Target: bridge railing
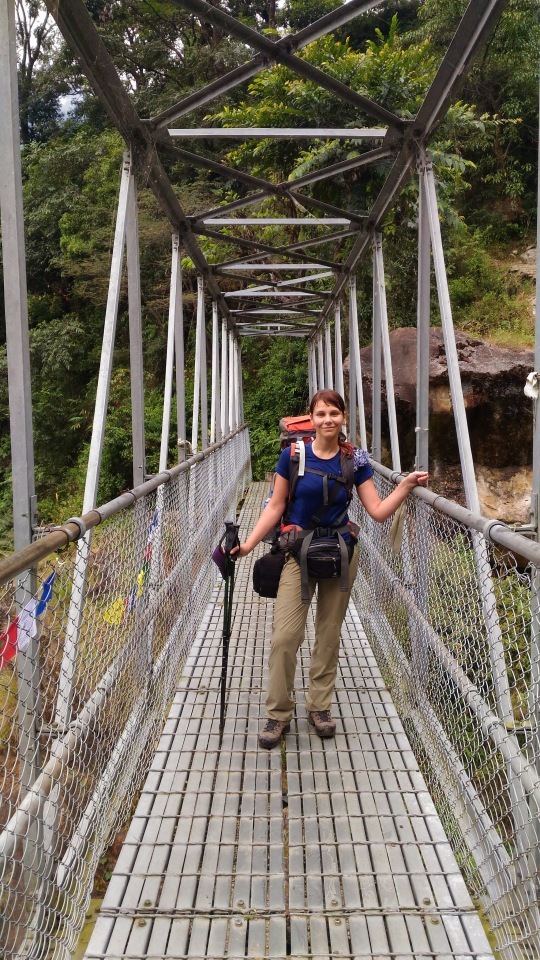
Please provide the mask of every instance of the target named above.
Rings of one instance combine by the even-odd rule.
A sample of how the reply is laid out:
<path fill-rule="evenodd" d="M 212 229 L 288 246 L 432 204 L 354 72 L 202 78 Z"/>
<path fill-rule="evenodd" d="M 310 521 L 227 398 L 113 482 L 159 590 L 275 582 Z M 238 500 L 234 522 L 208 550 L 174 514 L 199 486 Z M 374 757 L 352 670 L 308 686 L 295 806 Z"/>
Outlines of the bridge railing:
<path fill-rule="evenodd" d="M 538 592 L 540 563 L 540 547 L 497 521 L 490 521 L 420 488 L 407 502 L 401 533 L 389 521 L 381 527 L 363 514 L 361 521 L 359 572 L 354 594 L 356 608 L 426 778 L 468 884 L 486 911 L 503 960 L 529 960 L 540 955 L 539 877 L 540 803 L 540 665 Z M 382 496 L 388 494 L 398 477 L 377 464 L 376 481 Z"/>
<path fill-rule="evenodd" d="M 0 607 L 4 629 L 0 642 L 0 722 L 2 758 L 0 780 L 0 956 L 5 960 L 26 957 L 68 960 L 75 948 L 84 921 L 100 856 L 129 812 L 155 750 L 157 738 L 180 671 L 202 621 L 216 574 L 210 555 L 250 478 L 249 435 L 244 427 L 226 439 L 101 508 L 56 530 L 0 565 Z M 83 527 L 94 528 L 90 542 L 83 603 L 76 613 L 77 627 L 72 663 L 65 663 L 66 636 L 73 633 L 73 585 L 82 552 L 67 541 L 79 538 Z M 40 585 L 36 594 L 24 596 L 25 585 L 36 574 Z"/>

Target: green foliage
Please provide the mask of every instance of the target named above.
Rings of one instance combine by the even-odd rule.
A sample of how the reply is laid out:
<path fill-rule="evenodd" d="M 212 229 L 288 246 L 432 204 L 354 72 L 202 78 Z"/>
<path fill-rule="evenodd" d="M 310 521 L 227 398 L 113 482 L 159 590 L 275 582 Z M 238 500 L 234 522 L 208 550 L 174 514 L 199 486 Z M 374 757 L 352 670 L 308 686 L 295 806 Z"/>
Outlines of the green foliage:
<path fill-rule="evenodd" d="M 522 231 L 530 226 L 530 211 L 535 208 L 537 153 L 534 144 L 538 131 L 538 50 L 540 46 L 540 20 L 537 0 L 510 0 L 492 36 L 464 80 L 462 95 L 470 103 L 475 104 L 477 116 L 484 119 L 484 129 L 479 128 L 462 142 L 462 148 L 475 165 L 475 171 L 470 180 L 474 190 L 463 198 L 467 220 L 476 223 L 491 223 L 501 239 L 514 235 L 511 226 L 519 221 Z M 467 7 L 467 0 L 426 0 L 418 9 L 418 25 L 409 35 L 414 43 L 428 38 L 433 49 L 442 51 L 453 35 L 457 21 Z"/>
<path fill-rule="evenodd" d="M 249 338 L 242 346 L 243 381 L 245 418 L 249 426 L 254 479 L 264 479 L 265 473 L 273 470 L 279 455 L 279 421 L 282 416 L 305 413 L 308 406 L 307 359 L 305 341 L 279 338 L 274 340 Z"/>
<path fill-rule="evenodd" d="M 534 337 L 534 330 L 532 308 L 532 287 L 526 282 L 520 281 L 517 276 L 500 267 L 486 249 L 486 238 L 478 231 L 469 231 L 463 227 L 448 230 L 445 245 L 445 253 L 450 296 L 455 326 L 474 336 L 490 339 L 494 342 L 516 348 L 532 346 Z"/>
<path fill-rule="evenodd" d="M 429 604 L 431 624 L 467 675 L 486 699 L 494 705 L 496 695 L 476 564 L 471 543 L 467 535 L 460 533 L 451 540 L 439 543 L 430 558 L 431 579 Z M 503 548 L 492 548 L 490 559 L 491 566 L 486 566 L 483 574 L 485 578 L 491 577 L 505 659 L 511 698 L 517 724 L 527 719 L 529 711 L 528 694 L 530 679 L 531 571 L 519 572 L 515 557 Z M 463 742 L 471 741 L 470 730 Z"/>

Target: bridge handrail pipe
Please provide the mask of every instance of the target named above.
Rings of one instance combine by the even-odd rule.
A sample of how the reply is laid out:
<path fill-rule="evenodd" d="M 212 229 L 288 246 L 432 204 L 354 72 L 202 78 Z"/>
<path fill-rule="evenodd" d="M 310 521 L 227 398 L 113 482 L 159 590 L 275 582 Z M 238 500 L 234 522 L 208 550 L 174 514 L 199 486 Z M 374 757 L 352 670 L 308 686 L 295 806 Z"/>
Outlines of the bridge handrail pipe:
<path fill-rule="evenodd" d="M 490 738 L 503 757 L 510 765 L 513 771 L 521 780 L 530 799 L 534 798 L 535 806 L 540 812 L 540 777 L 535 768 L 523 754 L 516 736 L 511 733 L 489 707 L 478 688 L 469 678 L 446 645 L 445 645 L 414 601 L 408 591 L 397 579 L 382 557 L 373 547 L 368 536 L 361 530 L 359 535 L 365 548 L 369 550 L 372 559 L 397 597 L 402 601 L 424 634 L 433 652 L 442 666 L 452 679 L 462 695 L 465 702 L 477 718 L 486 736 Z"/>
<path fill-rule="evenodd" d="M 105 520 L 132 506 L 136 502 L 166 483 L 168 483 L 182 473 L 189 471 L 194 465 L 210 456 L 213 452 L 227 443 L 248 427 L 244 424 L 233 431 L 225 438 L 209 446 L 168 470 L 157 474 L 142 484 L 122 494 L 101 506 L 87 512 L 80 518 L 72 518 L 43 537 L 12 555 L 0 561 L 0 586 L 4 585 L 50 555 L 82 537 L 85 532 L 78 521 L 82 521 L 86 530 L 96 527 Z"/>
<path fill-rule="evenodd" d="M 482 516 L 448 499 L 422 487 L 415 487 L 412 492 L 413 496 L 425 502 L 435 510 L 466 526 L 479 532 L 490 542 L 503 546 L 540 568 L 540 545 L 508 527 L 503 521 Z M 397 485 L 403 480 L 406 475 L 392 470 L 371 459 L 372 465 L 378 474 Z"/>
<path fill-rule="evenodd" d="M 511 858 L 493 821 L 442 724 L 427 700 L 423 700 L 421 709 L 409 709 L 408 715 L 431 759 L 432 764 L 442 789 L 448 790 L 451 783 L 456 784 L 452 797 L 453 803 L 461 806 L 461 816 L 467 820 L 463 832 L 463 838 L 472 857 L 478 860 L 478 867 L 488 890 L 496 887 L 494 900 L 499 898 L 501 892 L 500 885 L 502 876 L 508 888 L 513 886 L 511 879 L 512 863 Z M 391 638 L 394 666 L 412 689 L 414 672 L 387 619 L 383 616 L 382 625 L 386 641 Z M 363 623 L 368 618 L 373 621 L 373 630 L 381 631 L 381 613 L 374 619 L 368 611 L 362 610 Z"/>
<path fill-rule="evenodd" d="M 65 731 L 59 731 L 48 760 L 40 774 L 16 808 L 0 835 L 0 860 L 7 862 L 15 856 L 17 843 L 28 835 L 31 824 L 43 814 L 44 806 L 80 744 L 89 734 L 98 720 L 100 711 L 114 691 L 124 668 L 131 641 L 131 636 L 117 653 L 76 717 Z M 245 429 L 242 425 L 227 437 L 170 470 L 157 475 L 127 494 L 123 494 L 105 506 L 117 506 L 107 516 L 112 516 L 164 483 L 186 473 L 191 466 L 206 459 L 215 451 Z M 163 673 L 168 659 L 177 641 L 177 623 L 156 661 L 150 667 L 148 681 L 155 684 Z M 139 624 L 139 628 L 143 628 L 149 615 L 154 615 L 159 607 L 159 599 L 167 590 L 181 564 L 177 564 L 149 606 L 146 617 Z M 202 588 L 199 576 L 193 583 L 191 592 L 192 596 L 198 595 Z M 77 850 L 76 836 L 70 843 L 65 857 Z M 104 779 L 103 775 L 97 786 L 97 792 L 103 788 Z M 61 869 L 57 878 L 61 884 L 65 879 Z M 84 830 L 79 823 L 79 829 L 84 841 Z"/>

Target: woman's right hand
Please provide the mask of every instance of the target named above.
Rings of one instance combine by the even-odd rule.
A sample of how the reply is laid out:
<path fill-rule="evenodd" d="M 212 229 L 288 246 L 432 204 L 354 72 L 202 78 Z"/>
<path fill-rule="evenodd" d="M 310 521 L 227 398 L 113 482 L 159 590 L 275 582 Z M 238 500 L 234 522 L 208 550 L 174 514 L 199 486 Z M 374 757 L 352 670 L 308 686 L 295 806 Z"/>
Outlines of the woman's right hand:
<path fill-rule="evenodd" d="M 233 548 L 230 552 L 230 555 L 239 558 L 243 557 L 248 555 L 250 551 L 246 546 L 244 542 L 238 546 Z"/>

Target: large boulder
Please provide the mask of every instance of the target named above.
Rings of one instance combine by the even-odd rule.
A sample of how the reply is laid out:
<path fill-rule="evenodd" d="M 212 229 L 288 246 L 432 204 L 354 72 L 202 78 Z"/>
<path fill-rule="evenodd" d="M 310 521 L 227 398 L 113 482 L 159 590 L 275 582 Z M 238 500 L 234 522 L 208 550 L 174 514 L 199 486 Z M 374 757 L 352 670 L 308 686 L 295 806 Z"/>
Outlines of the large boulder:
<path fill-rule="evenodd" d="M 527 375 L 534 367 L 534 351 L 520 351 L 497 346 L 456 331 L 456 343 L 466 411 L 482 509 L 489 516 L 498 516 L 509 522 L 529 522 L 532 452 L 532 401 L 524 396 L 524 386 Z M 446 357 L 441 328 L 432 328 L 430 332 L 429 443 L 432 487 L 464 503 L 459 464 L 459 453 L 450 393 Z M 392 331 L 390 339 L 400 446 L 403 470 L 413 468 L 415 449 L 416 371 L 416 328 L 403 328 Z M 368 431 L 371 421 L 372 397 L 372 351 L 370 346 L 361 350 L 362 374 Z M 385 380 L 383 372 L 383 408 L 384 460 L 389 463 Z M 348 360 L 345 360 L 345 375 L 348 379 Z"/>

